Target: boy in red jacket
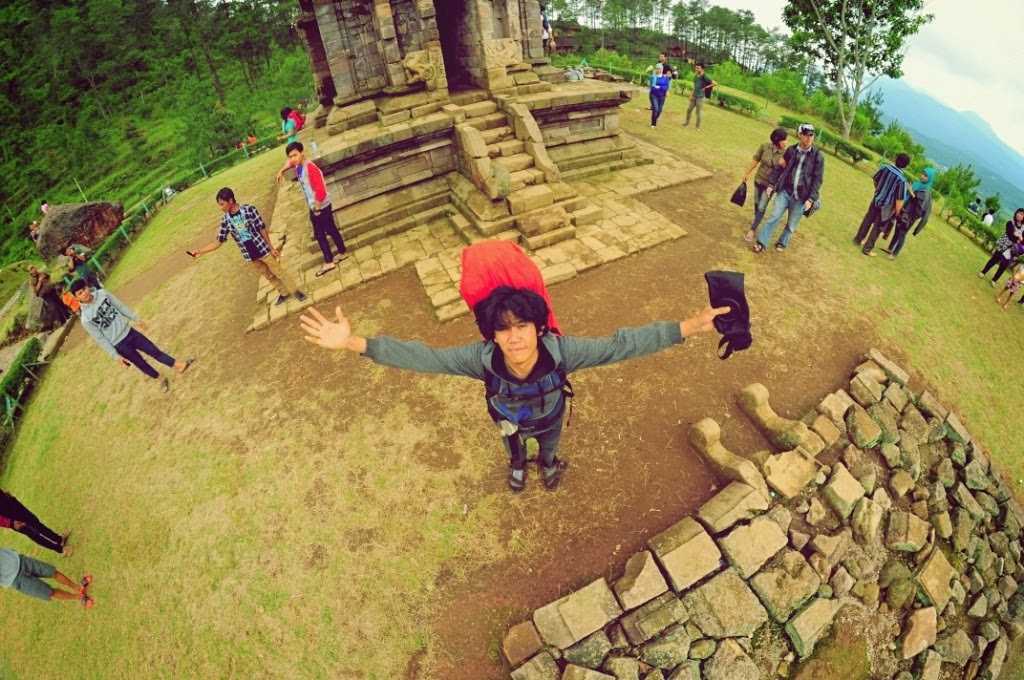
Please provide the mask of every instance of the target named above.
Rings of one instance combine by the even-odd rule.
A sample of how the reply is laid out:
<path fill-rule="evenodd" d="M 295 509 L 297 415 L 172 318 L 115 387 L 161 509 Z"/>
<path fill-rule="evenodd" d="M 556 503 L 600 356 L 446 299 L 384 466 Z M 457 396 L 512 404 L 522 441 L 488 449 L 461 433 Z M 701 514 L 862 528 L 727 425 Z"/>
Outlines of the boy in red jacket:
<path fill-rule="evenodd" d="M 326 187 L 321 169 L 303 156 L 304 148 L 301 142 L 292 142 L 285 147 L 288 160 L 277 173 L 276 180 L 280 184 L 284 172 L 290 168 L 295 168 L 299 184 L 310 210 L 310 217 L 314 236 L 323 254 L 324 264 L 315 275 L 319 277 L 337 268 L 337 264 L 349 256 L 341 234 L 335 224 L 330 203 L 331 199 Z M 338 255 L 332 256 L 328 235 L 332 238 L 338 250 Z"/>

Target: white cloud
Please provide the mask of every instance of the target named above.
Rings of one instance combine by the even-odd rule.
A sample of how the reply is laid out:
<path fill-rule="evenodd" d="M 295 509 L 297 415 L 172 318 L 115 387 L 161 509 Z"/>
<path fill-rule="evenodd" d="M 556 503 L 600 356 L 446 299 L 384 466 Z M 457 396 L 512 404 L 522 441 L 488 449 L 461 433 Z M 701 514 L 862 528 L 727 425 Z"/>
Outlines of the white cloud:
<path fill-rule="evenodd" d="M 1020 67 L 1023 57 L 1019 30 L 1024 23 L 1024 4 L 1018 0 L 926 0 L 925 11 L 934 14 L 936 18 L 910 39 L 903 67 L 905 83 L 960 111 L 973 111 L 989 123 L 997 135 L 1019 152 L 1024 153 L 1024 97 Z M 711 0 L 711 4 L 735 10 L 746 9 L 753 12 L 758 23 L 767 28 L 784 27 L 781 16 L 787 0 Z"/>

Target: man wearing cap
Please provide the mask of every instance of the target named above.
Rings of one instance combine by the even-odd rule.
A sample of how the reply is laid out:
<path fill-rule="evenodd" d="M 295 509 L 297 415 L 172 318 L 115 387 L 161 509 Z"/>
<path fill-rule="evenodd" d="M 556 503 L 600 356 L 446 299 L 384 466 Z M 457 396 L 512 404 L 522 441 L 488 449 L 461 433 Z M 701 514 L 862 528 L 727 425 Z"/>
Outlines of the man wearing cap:
<path fill-rule="evenodd" d="M 798 127 L 799 144 L 791 146 L 784 152 L 782 163 L 773 169 L 766 192 L 768 196 L 778 193 L 769 218 L 763 223 L 752 249 L 759 253 L 764 252 L 785 212 L 789 211 L 787 224 L 775 246 L 776 252 L 782 253 L 786 249 L 800 219 L 818 200 L 824 174 L 825 159 L 821 151 L 814 147 L 815 130 L 812 124 L 804 123 Z"/>
<path fill-rule="evenodd" d="M 873 175 L 875 190 L 871 202 L 854 239 L 854 244 L 862 246 L 862 254 L 873 257 L 878 254 L 872 251 L 879 235 L 887 236 L 900 213 L 908 196 L 908 189 L 904 169 L 910 164 L 910 157 L 904 153 L 898 153 L 895 158 L 895 165 L 885 164 Z"/>

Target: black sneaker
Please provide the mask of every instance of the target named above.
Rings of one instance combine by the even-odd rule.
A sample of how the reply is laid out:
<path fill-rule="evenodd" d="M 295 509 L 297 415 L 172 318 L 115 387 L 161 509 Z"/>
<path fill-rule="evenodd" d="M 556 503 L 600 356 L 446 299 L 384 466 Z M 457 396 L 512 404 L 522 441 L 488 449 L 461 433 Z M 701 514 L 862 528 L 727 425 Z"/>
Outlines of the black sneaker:
<path fill-rule="evenodd" d="M 556 490 L 560 482 L 562 471 L 567 467 L 567 463 L 561 460 L 556 458 L 552 467 L 543 467 L 543 480 L 545 488 L 549 491 Z"/>
<path fill-rule="evenodd" d="M 300 291 L 296 291 L 295 294 L 296 300 L 300 302 L 300 303 L 304 303 L 307 299 L 307 297 L 304 293 Z"/>
<path fill-rule="evenodd" d="M 289 295 L 279 295 L 278 299 L 277 300 L 274 305 L 275 306 L 279 306 L 285 302 L 288 299 Z"/>
<path fill-rule="evenodd" d="M 525 469 L 522 470 L 523 474 L 521 479 L 516 478 L 514 475 L 514 470 L 510 469 L 507 481 L 509 487 L 513 492 L 518 493 L 524 490 L 525 486 Z"/>

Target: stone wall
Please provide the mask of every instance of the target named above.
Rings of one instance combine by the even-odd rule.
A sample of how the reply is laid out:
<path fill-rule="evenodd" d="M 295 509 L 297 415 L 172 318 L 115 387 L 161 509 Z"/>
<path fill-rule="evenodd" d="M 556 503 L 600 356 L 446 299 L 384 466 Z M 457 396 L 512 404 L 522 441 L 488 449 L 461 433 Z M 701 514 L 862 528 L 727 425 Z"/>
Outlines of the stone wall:
<path fill-rule="evenodd" d="M 602 578 L 539 609 L 508 631 L 502 646 L 515 680 L 754 680 L 771 677 L 836 677 L 852 664 L 869 663 L 872 679 L 998 678 L 1011 642 L 1024 634 L 1024 564 L 1021 541 L 1024 512 L 985 453 L 957 417 L 929 393 L 908 390 L 909 374 L 878 351 L 870 350 L 846 389 L 827 395 L 813 411 L 794 421 L 772 410 L 765 386 L 753 384 L 739 393 L 739 405 L 776 449 L 742 457 L 725 449 L 720 427 L 708 418 L 694 426 L 690 440 L 728 485 L 697 511 L 648 541 L 647 549 L 632 555 L 611 584 Z M 866 651 L 843 649 L 844 664 L 830 666 L 815 657 L 816 644 L 830 632 L 837 620 L 850 627 L 846 639 L 865 640 Z"/>

